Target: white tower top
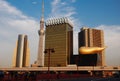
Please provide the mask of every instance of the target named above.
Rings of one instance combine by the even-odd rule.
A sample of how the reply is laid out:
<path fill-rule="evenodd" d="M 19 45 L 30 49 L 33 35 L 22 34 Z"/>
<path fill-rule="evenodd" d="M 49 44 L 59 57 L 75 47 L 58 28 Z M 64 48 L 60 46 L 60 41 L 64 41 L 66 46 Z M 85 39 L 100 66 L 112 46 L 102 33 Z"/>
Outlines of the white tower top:
<path fill-rule="evenodd" d="M 44 21 L 44 0 L 42 0 L 42 11 L 41 20 L 39 21 Z"/>

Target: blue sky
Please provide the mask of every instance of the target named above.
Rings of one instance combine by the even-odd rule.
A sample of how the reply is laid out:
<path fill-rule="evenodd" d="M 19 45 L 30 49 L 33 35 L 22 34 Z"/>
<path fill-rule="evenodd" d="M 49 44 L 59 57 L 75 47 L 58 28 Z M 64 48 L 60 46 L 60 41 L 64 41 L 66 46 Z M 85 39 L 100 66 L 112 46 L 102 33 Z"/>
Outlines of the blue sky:
<path fill-rule="evenodd" d="M 74 17 L 79 19 L 82 23 L 84 25 L 85 25 L 92 27 L 97 26 L 102 24 L 109 25 L 119 25 L 120 23 L 120 15 L 119 17 L 120 11 L 120 0 L 61 0 L 59 4 L 60 5 L 66 3 L 66 4 L 63 8 L 66 6 L 69 7 L 67 6 L 73 7 L 75 12 L 77 13 L 73 14 Z M 20 10 L 25 14 L 29 16 L 33 17 L 39 20 L 41 12 L 40 9 L 41 11 L 41 4 L 42 0 L 19 0 L 21 1 L 17 0 L 7 0 L 10 4 L 14 6 Z M 48 19 L 49 13 L 51 13 L 52 8 L 51 5 L 53 0 L 45 0 L 45 17 L 47 17 Z"/>
<path fill-rule="evenodd" d="M 120 0 L 45 0 L 45 20 L 52 18 L 67 17 L 69 17 L 73 23 L 74 25 L 74 53 L 76 54 L 78 51 L 77 39 L 77 35 L 79 31 L 82 26 L 86 26 L 88 27 L 100 29 L 104 30 L 105 36 L 105 44 L 108 48 L 106 50 L 106 64 L 109 65 L 116 65 L 116 66 L 120 65 L 120 50 L 119 52 L 120 44 L 119 45 L 120 37 L 120 11 Z M 12 58 L 14 49 L 16 45 L 16 41 L 18 36 L 18 34 L 27 34 L 29 39 L 29 43 L 31 56 L 31 63 L 32 63 L 36 60 L 37 56 L 38 42 L 39 37 L 37 33 L 37 32 L 39 29 L 39 24 L 41 13 L 41 4 L 42 0 L 0 0 L 0 49 L 0 61 L 0 67 L 10 66 L 12 62 Z"/>

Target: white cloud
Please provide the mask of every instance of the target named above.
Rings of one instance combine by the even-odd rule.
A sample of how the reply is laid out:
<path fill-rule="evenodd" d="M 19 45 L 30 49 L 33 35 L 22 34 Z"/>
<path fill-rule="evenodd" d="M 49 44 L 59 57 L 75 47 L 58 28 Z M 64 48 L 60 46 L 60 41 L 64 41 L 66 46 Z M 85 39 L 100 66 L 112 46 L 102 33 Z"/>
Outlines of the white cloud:
<path fill-rule="evenodd" d="M 32 49 L 31 54 L 31 60 L 32 58 L 31 62 L 33 63 L 32 61 L 36 60 L 35 56 L 36 57 L 38 55 L 35 55 L 37 51 L 37 47 L 38 39 L 37 31 L 39 27 L 38 24 L 35 19 L 32 18 L 25 15 L 19 10 L 16 8 L 12 6 L 7 2 L 4 0 L 0 0 L 0 49 L 1 47 L 0 52 L 0 60 L 3 60 L 1 61 L 0 62 L 0 67 L 1 65 L 6 66 L 10 66 L 12 62 L 12 58 L 14 49 L 16 45 L 16 41 L 18 37 L 18 34 L 27 34 L 28 36 L 30 49 Z"/>
<path fill-rule="evenodd" d="M 50 14 L 49 17 L 58 17 L 56 18 L 61 17 L 66 17 L 73 18 L 73 15 L 77 14 L 76 13 L 75 8 L 74 7 L 69 5 L 70 2 L 72 2 L 67 0 L 66 2 L 61 0 L 53 0 L 52 4 L 51 2 L 52 9 Z"/>
<path fill-rule="evenodd" d="M 79 19 L 74 16 L 77 14 L 75 7 L 72 6 L 72 3 L 77 1 L 75 0 L 64 0 L 66 1 L 60 0 L 53 0 L 53 2 L 51 4 L 52 10 L 51 8 L 51 13 L 50 13 L 48 18 L 54 18 L 67 17 L 70 19 L 73 24 L 75 28 L 74 29 L 75 31 L 79 31 L 77 30 L 75 29 L 78 29 L 82 24 Z"/>
<path fill-rule="evenodd" d="M 73 3 L 77 1 L 76 0 L 72 0 Z"/>
<path fill-rule="evenodd" d="M 31 3 L 35 5 L 38 3 L 34 1 L 34 2 Z"/>
<path fill-rule="evenodd" d="M 54 6 L 60 3 L 62 1 L 60 0 L 54 0 L 51 4 Z"/>

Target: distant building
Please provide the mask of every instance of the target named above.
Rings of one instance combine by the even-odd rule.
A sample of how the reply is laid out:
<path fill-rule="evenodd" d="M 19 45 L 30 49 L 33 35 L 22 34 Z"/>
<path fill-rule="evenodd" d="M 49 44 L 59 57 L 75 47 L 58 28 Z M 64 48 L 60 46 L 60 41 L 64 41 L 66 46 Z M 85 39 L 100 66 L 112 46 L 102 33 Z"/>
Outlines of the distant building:
<path fill-rule="evenodd" d="M 45 39 L 45 49 L 54 48 L 55 52 L 56 53 L 51 53 L 50 58 L 50 66 L 56 67 L 59 66 L 68 66 L 66 65 L 70 64 L 70 58 L 73 53 L 73 27 L 69 20 L 67 19 L 69 18 L 63 17 L 65 18 L 51 19 L 46 22 L 46 32 L 45 36 L 46 34 Z M 45 66 L 48 66 L 48 54 L 45 54 Z"/>
<path fill-rule="evenodd" d="M 30 61 L 30 51 L 28 45 L 28 40 L 27 35 L 21 35 L 21 33 L 18 37 L 18 39 L 15 50 L 14 51 L 13 62 L 12 66 L 15 67 L 29 67 Z"/>
<path fill-rule="evenodd" d="M 79 32 L 78 41 L 79 39 L 78 45 L 79 43 L 79 48 L 83 46 L 88 47 L 104 47 L 104 35 L 103 30 L 94 29 L 85 27 L 81 28 L 81 31 Z M 100 66 L 104 66 L 105 64 L 105 57 L 104 50 L 102 51 L 98 54 L 88 55 L 84 55 L 80 54 L 79 58 L 80 56 L 80 62 L 82 62 L 81 65 L 85 65 L 83 64 L 88 65 L 93 65 L 91 66 L 95 65 Z M 87 63 L 90 62 L 91 62 L 91 64 Z"/>

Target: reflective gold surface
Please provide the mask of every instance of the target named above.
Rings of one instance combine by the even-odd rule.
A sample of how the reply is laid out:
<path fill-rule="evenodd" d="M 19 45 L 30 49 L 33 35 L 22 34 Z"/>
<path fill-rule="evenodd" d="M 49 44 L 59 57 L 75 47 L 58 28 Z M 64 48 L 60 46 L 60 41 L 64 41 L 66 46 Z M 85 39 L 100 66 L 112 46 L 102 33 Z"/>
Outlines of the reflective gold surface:
<path fill-rule="evenodd" d="M 79 49 L 79 53 L 82 54 L 95 54 L 100 52 L 106 48 L 104 47 L 80 47 Z"/>

